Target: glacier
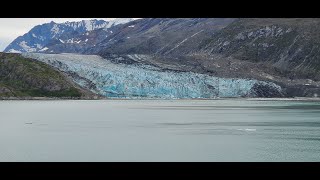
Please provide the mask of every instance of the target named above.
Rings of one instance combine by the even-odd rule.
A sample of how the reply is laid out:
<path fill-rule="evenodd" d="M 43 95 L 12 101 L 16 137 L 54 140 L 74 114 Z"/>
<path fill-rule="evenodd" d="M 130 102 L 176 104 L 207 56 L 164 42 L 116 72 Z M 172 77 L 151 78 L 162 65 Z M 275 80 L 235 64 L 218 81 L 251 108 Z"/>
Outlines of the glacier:
<path fill-rule="evenodd" d="M 140 64 L 128 64 L 114 63 L 109 59 L 105 59 L 96 55 L 62 54 L 23 53 L 23 57 L 32 58 L 45 63 L 66 73 L 72 75 L 72 80 L 82 87 L 89 89 L 93 92 L 111 98 L 143 98 L 141 97 L 152 98 L 178 99 L 185 98 L 205 98 L 228 97 L 254 97 L 253 87 L 257 84 L 272 87 L 280 92 L 281 87 L 271 82 L 260 81 L 253 79 L 224 78 L 214 77 L 209 75 L 190 72 L 180 72 L 161 69 L 150 65 Z"/>

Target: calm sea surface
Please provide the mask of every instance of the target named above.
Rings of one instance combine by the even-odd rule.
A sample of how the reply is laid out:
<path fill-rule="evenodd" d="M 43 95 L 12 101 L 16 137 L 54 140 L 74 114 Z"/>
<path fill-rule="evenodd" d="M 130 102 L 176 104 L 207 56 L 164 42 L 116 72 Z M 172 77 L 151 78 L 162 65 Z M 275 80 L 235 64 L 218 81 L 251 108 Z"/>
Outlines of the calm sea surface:
<path fill-rule="evenodd" d="M 0 101 L 0 161 L 73 161 L 181 161 L 320 161 L 320 102 L 284 101 L 265 101 L 232 99 L 234 100 L 119 100 L 84 101 Z"/>

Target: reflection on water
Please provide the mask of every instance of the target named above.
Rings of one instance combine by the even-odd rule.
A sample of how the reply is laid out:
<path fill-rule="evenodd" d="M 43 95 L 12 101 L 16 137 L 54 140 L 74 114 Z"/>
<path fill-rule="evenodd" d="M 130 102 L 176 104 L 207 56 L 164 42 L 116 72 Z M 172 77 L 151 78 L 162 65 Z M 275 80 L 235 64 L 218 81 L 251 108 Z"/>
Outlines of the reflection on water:
<path fill-rule="evenodd" d="M 320 161 L 320 102 L 294 101 L 262 101 L 231 99 L 225 100 L 117 100 L 95 101 L 0 101 L 0 145 L 0 161 Z"/>

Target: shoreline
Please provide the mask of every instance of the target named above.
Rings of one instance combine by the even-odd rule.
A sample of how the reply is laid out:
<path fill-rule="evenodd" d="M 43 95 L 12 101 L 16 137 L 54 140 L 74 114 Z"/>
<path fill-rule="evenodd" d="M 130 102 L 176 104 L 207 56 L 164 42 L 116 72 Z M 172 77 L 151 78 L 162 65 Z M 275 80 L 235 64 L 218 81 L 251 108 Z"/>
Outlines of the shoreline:
<path fill-rule="evenodd" d="M 0 101 L 4 101 L 17 100 L 25 101 L 26 100 L 33 100 L 37 101 L 46 100 L 53 100 L 51 101 L 58 100 L 104 100 L 108 98 L 97 97 L 99 98 L 66 98 L 50 97 L 0 97 Z"/>
<path fill-rule="evenodd" d="M 237 100 L 258 101 L 311 101 L 320 102 L 320 98 L 316 97 L 308 97 L 278 98 L 253 98 L 237 97 L 233 97 L 213 98 L 185 98 L 181 99 L 177 98 L 172 99 L 160 98 L 111 98 L 105 97 L 85 98 L 71 98 L 43 97 L 0 97 L 0 101 L 51 101 L 72 100 L 85 100 L 92 101 L 109 100 L 126 101 L 139 100 L 137 101 L 149 100 L 160 101 L 158 100 L 173 101 L 186 101 L 195 100 L 199 101 L 222 100 Z"/>

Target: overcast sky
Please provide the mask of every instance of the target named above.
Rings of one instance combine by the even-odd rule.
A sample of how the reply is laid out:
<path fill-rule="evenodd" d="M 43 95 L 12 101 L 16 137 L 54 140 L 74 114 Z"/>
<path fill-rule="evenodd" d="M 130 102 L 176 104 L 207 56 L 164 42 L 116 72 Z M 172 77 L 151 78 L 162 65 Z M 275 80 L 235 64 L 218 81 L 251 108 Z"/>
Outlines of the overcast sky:
<path fill-rule="evenodd" d="M 65 22 L 68 21 L 77 21 L 94 19 L 98 19 L 111 20 L 116 18 L 0 18 L 0 52 L 4 50 L 6 46 L 10 44 L 14 39 L 26 33 L 34 27 L 34 26 L 53 21 L 59 23 Z"/>

